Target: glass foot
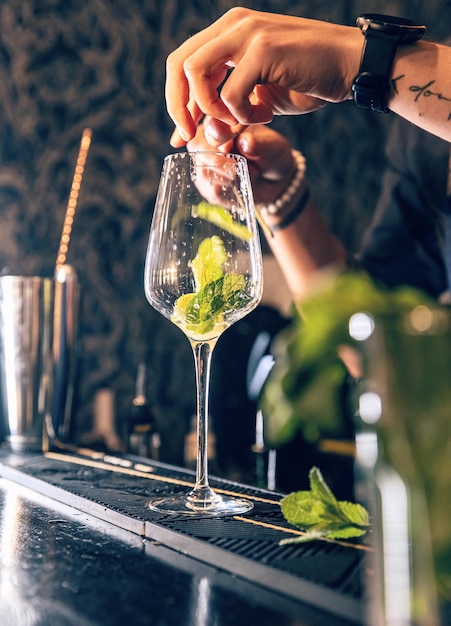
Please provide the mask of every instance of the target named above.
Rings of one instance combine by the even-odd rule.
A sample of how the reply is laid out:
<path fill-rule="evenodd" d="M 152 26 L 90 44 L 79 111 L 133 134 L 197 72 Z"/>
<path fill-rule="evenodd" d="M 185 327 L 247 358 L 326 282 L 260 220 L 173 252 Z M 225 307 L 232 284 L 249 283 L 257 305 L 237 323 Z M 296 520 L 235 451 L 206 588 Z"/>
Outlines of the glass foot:
<path fill-rule="evenodd" d="M 247 500 L 239 498 L 218 495 L 210 490 L 207 497 L 202 497 L 193 492 L 183 495 L 159 498 L 149 501 L 147 505 L 149 509 L 157 511 L 161 513 L 183 515 L 201 517 L 213 517 L 243 514 L 249 511 L 253 508 L 253 503 Z"/>

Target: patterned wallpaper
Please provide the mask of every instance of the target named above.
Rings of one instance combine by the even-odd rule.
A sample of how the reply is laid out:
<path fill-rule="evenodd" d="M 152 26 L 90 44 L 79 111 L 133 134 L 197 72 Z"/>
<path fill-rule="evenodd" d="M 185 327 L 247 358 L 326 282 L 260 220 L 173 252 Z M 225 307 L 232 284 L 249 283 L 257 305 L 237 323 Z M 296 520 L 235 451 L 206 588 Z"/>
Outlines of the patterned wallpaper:
<path fill-rule="evenodd" d="M 78 272 L 82 291 L 82 332 L 83 352 L 77 420 L 78 433 L 91 428 L 93 395 L 99 388 L 113 389 L 119 432 L 133 395 L 138 362 L 145 360 L 149 369 L 148 393 L 165 439 L 167 460 L 177 460 L 180 450 L 170 450 L 170 437 L 180 440 L 192 411 L 194 395 L 190 384 L 194 379 L 192 357 L 186 338 L 149 307 L 143 295 L 142 274 L 148 230 L 162 159 L 169 149 L 170 124 L 166 113 L 163 92 L 165 57 L 175 46 L 235 4 L 282 13 L 290 13 L 348 23 L 362 10 L 412 15 L 427 22 L 433 37 L 441 38 L 449 21 L 449 3 L 442 0 L 376 0 L 361 1 L 299 0 L 264 0 L 249 2 L 181 0 L 1 0 L 0 11 L 0 271 L 4 273 L 52 275 L 75 161 L 82 131 L 89 126 L 94 133 L 73 230 L 68 260 Z M 332 228 L 351 249 L 355 248 L 378 193 L 380 172 L 383 162 L 383 137 L 389 130 L 390 116 L 374 116 L 358 110 L 349 102 L 305 117 L 276 120 L 275 126 L 294 137 L 295 144 L 307 154 L 309 172 L 318 201 Z"/>

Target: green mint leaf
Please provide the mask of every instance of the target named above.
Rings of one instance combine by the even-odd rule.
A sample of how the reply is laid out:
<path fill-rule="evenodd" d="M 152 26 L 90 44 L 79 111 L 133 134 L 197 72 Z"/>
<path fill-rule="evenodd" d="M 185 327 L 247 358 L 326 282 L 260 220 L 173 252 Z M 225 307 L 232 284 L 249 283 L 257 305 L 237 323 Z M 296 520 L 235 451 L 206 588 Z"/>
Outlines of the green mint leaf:
<path fill-rule="evenodd" d="M 309 478 L 310 486 L 313 496 L 317 499 L 328 505 L 333 508 L 339 508 L 337 500 L 325 481 L 319 469 L 313 466 L 309 473 Z"/>
<path fill-rule="evenodd" d="M 222 240 L 217 236 L 204 239 L 200 244 L 196 256 L 191 263 L 196 285 L 196 293 L 210 283 L 220 278 L 223 274 L 222 267 L 228 257 Z"/>
<path fill-rule="evenodd" d="M 337 500 L 325 481 L 319 469 L 314 466 L 309 473 L 309 479 L 311 491 L 313 496 L 317 502 L 317 508 L 322 507 L 322 519 L 323 519 L 330 523 L 343 521 L 343 513 L 341 509 L 340 504 Z"/>
<path fill-rule="evenodd" d="M 222 293 L 222 288 L 223 276 L 218 280 L 207 284 L 197 293 L 193 297 L 186 306 L 185 315 L 188 330 L 196 331 L 197 333 L 204 334 L 212 330 L 219 314 L 223 308 L 224 303 Z"/>
<path fill-rule="evenodd" d="M 191 263 L 195 280 L 196 292 L 189 294 L 185 294 L 177 300 L 174 309 L 173 321 L 182 326 L 188 331 L 201 335 L 206 334 L 214 329 L 215 325 L 221 323 L 221 318 L 224 312 L 231 309 L 235 310 L 244 307 L 250 300 L 245 292 L 246 282 L 244 275 L 231 273 L 224 274 L 222 267 L 227 258 L 223 241 L 217 235 L 203 240 L 199 246 L 196 256 Z"/>
<path fill-rule="evenodd" d="M 240 308 L 249 301 L 245 297 L 244 291 L 245 287 L 245 279 L 243 275 L 231 273 L 224 275 L 222 285 L 222 295 L 225 308 Z"/>
<path fill-rule="evenodd" d="M 320 517 L 315 509 L 315 500 L 311 493 L 307 491 L 300 491 L 289 494 L 281 500 L 281 508 L 284 516 L 290 524 L 304 529 L 320 523 Z"/>
<path fill-rule="evenodd" d="M 362 536 L 367 532 L 367 529 L 356 526 L 348 525 L 350 526 L 343 526 L 336 529 L 329 529 L 325 532 L 324 536 L 329 539 L 345 539 L 357 537 Z"/>
<path fill-rule="evenodd" d="M 361 505 L 357 503 L 353 503 L 344 501 L 340 501 L 339 504 L 343 514 L 351 523 L 356 525 L 365 527 L 370 525 L 370 519 L 368 511 Z"/>
<path fill-rule="evenodd" d="M 251 231 L 243 224 L 234 220 L 230 212 L 222 206 L 214 205 L 205 201 L 200 203 L 192 208 L 192 214 L 210 222 L 214 224 L 223 230 L 243 240 L 249 240 L 253 237 Z"/>
<path fill-rule="evenodd" d="M 362 505 L 345 501 L 338 501 L 326 483 L 319 469 L 315 467 L 309 472 L 310 486 L 310 491 L 298 491 L 285 496 L 280 503 L 282 512 L 286 520 L 295 527 L 308 531 L 302 537 L 282 541 L 286 543 L 303 542 L 321 537 L 332 539 L 342 539 L 361 536 L 365 534 L 370 523 L 369 514 Z"/>
<path fill-rule="evenodd" d="M 200 291 L 195 294 L 186 307 L 186 321 L 191 324 L 198 324 L 211 317 L 215 317 L 223 307 L 222 287 L 223 277 L 221 276 L 218 280 L 207 283 Z"/>
<path fill-rule="evenodd" d="M 199 324 L 217 316 L 228 308 L 235 308 L 245 287 L 245 281 L 244 276 L 235 274 L 227 274 L 222 276 L 217 280 L 206 284 L 189 302 L 186 308 L 186 319 L 189 324 Z"/>

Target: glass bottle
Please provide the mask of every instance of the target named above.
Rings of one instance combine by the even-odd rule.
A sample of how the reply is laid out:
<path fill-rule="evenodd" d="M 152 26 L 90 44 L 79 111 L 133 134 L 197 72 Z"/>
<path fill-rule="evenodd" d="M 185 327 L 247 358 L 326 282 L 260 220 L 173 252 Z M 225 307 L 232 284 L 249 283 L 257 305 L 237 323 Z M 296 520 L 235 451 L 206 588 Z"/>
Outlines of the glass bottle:
<path fill-rule="evenodd" d="M 440 625 L 439 604 L 451 602 L 451 313 L 444 307 L 433 307 L 421 305 L 404 314 L 373 316 L 358 312 L 350 321 L 350 334 L 359 346 L 362 359 L 362 377 L 357 388 L 357 495 L 362 494 L 372 516 L 373 527 L 371 537 L 374 548 L 365 567 L 365 585 L 368 595 L 368 625 L 373 626 L 434 626 Z"/>

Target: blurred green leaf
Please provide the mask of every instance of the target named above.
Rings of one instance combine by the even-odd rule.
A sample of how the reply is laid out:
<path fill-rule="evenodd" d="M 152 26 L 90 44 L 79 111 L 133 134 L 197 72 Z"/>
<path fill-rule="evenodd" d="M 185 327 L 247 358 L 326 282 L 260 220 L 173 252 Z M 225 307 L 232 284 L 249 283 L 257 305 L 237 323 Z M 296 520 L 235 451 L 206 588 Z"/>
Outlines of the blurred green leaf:
<path fill-rule="evenodd" d="M 226 208 L 203 201 L 193 208 L 192 214 L 197 216 L 214 224 L 223 230 L 243 240 L 251 240 L 253 235 L 246 225 L 234 220 L 231 214 Z"/>
<path fill-rule="evenodd" d="M 387 313 L 400 313 L 408 311 L 420 304 L 432 303 L 431 299 L 421 291 L 410 287 L 389 289 L 378 284 L 363 272 L 348 271 L 335 276 L 323 289 L 299 305 L 290 326 L 277 336 L 273 344 L 275 363 L 262 392 L 260 404 L 264 418 L 264 436 L 267 447 L 276 448 L 291 440 L 299 430 L 307 441 L 314 442 L 323 437 L 341 437 L 344 423 L 341 400 L 343 386 L 348 376 L 347 369 L 339 357 L 338 350 L 341 346 L 355 347 L 356 343 L 349 335 L 349 321 L 352 315 L 358 312 L 364 312 L 375 315 Z"/>

